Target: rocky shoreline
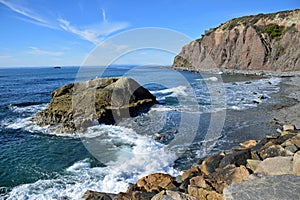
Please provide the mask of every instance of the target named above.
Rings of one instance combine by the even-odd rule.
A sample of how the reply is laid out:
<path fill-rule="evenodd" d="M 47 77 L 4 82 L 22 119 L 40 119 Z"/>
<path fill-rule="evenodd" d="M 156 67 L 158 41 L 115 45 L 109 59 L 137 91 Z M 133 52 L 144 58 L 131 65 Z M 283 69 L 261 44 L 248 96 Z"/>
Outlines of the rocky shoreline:
<path fill-rule="evenodd" d="M 207 199 L 299 199 L 300 181 L 300 130 L 295 129 L 300 126 L 299 118 L 300 102 L 300 77 L 296 77 L 283 78 L 280 91 L 272 96 L 271 98 L 280 99 L 280 103 L 254 108 L 264 110 L 266 115 L 268 115 L 268 124 L 281 128 L 271 133 L 266 131 L 266 136 L 258 140 L 250 140 L 243 142 L 237 147 L 233 147 L 231 151 L 212 155 L 200 160 L 194 166 L 187 170 L 180 177 L 171 177 L 170 175 L 158 173 L 149 175 L 140 179 L 124 193 L 114 194 L 108 194 L 91 191 L 87 191 L 82 198 L 89 200 L 98 199 L 132 200 L 143 199 L 155 200 L 170 199 L 186 200 Z M 284 124 L 292 123 L 297 126 Z"/>
<path fill-rule="evenodd" d="M 294 71 L 284 72 L 268 70 L 249 70 L 229 69 L 219 69 L 217 68 L 213 69 L 209 68 L 209 69 L 193 67 L 169 67 L 167 68 L 172 68 L 176 70 L 183 71 L 193 72 L 198 73 L 207 73 L 216 74 L 235 75 L 244 75 L 249 76 L 268 77 L 300 77 L 300 71 Z"/>
<path fill-rule="evenodd" d="M 280 134 L 273 136 L 268 136 L 259 141 L 251 140 L 240 143 L 240 146 L 233 149 L 229 152 L 212 155 L 201 160 L 191 168 L 185 171 L 181 176 L 173 177 L 167 174 L 158 173 L 149 175 L 140 179 L 124 193 L 120 193 L 116 195 L 101 193 L 93 191 L 88 191 L 84 194 L 83 198 L 87 200 L 99 199 L 132 200 L 157 200 L 170 199 L 183 200 L 230 199 L 299 199 L 300 181 L 300 130 L 297 130 L 294 125 L 284 125 Z"/>

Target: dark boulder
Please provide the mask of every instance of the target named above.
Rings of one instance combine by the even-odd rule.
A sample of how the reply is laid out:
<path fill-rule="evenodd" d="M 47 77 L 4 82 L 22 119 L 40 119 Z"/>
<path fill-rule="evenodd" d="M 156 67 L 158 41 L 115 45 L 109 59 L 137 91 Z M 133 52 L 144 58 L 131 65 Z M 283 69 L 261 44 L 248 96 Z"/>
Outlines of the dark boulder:
<path fill-rule="evenodd" d="M 85 192 L 82 198 L 86 200 L 112 200 L 114 195 L 104 193 L 100 192 L 92 191 L 93 190 L 89 190 Z"/>

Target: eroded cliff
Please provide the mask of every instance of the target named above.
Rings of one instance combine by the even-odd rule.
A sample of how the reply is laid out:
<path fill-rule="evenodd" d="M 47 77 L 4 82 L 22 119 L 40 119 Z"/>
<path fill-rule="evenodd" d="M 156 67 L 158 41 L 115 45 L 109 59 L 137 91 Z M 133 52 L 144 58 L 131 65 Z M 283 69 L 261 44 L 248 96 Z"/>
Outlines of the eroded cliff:
<path fill-rule="evenodd" d="M 183 67 L 194 68 L 202 70 L 208 70 L 216 68 L 221 69 L 256 70 L 291 71 L 300 71 L 300 9 L 291 11 L 286 11 L 269 14 L 261 14 L 253 16 L 249 16 L 233 19 L 223 24 L 216 28 L 208 30 L 200 39 L 193 41 L 182 48 L 182 50 L 174 59 L 173 68 Z"/>

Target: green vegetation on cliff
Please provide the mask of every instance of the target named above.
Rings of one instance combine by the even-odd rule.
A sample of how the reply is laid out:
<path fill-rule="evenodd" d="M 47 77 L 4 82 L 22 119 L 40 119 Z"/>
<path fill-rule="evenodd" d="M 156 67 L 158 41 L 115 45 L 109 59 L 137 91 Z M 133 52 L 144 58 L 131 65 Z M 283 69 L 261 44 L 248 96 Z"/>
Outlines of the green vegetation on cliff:
<path fill-rule="evenodd" d="M 268 24 L 266 27 L 265 25 L 264 32 L 268 34 L 271 39 L 274 39 L 281 36 L 281 34 L 282 36 L 285 30 L 285 27 L 284 26 L 280 26 L 276 24 Z"/>

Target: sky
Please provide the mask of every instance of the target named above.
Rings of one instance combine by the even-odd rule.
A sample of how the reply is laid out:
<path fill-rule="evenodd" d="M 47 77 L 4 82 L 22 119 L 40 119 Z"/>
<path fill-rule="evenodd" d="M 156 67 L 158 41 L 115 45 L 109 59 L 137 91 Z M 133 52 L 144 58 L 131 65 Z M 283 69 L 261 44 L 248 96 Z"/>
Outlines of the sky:
<path fill-rule="evenodd" d="M 25 66 L 79 66 L 86 60 L 95 48 L 101 47 L 103 53 L 107 47 L 118 52 L 121 48 L 126 49 L 130 43 L 134 42 L 136 36 L 130 37 L 130 41 L 123 40 L 126 45 L 118 42 L 118 46 L 109 45 L 116 36 L 137 29 L 144 29 L 141 34 L 151 33 L 146 27 L 154 27 L 183 35 L 191 40 L 200 38 L 204 31 L 217 26 L 232 18 L 261 13 L 269 13 L 300 8 L 300 0 L 212 0 L 208 1 L 204 0 L 103 0 L 0 0 L 0 67 Z M 153 50 L 130 56 L 124 56 L 118 63 L 123 64 L 134 64 L 148 62 L 152 59 L 161 64 L 170 65 L 178 48 L 174 53 L 159 53 Z M 173 39 L 176 43 L 176 37 L 161 37 L 154 33 L 151 38 L 158 43 Z"/>

